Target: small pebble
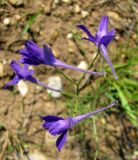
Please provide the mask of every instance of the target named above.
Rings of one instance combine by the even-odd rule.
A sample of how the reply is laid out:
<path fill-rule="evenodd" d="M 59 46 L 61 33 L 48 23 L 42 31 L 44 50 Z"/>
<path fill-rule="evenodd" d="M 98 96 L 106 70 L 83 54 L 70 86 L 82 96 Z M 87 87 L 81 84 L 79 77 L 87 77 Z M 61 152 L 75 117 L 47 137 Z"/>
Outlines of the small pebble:
<path fill-rule="evenodd" d="M 115 26 L 117 29 L 121 29 L 122 27 L 123 22 L 124 24 L 124 19 L 120 18 L 122 17 L 116 12 L 110 11 L 106 14 L 110 17 L 110 22 L 111 26 Z M 125 23 L 126 23 L 126 22 L 125 21 Z"/>
<path fill-rule="evenodd" d="M 26 33 L 22 34 L 22 39 L 24 40 L 28 40 L 29 35 L 27 34 L 29 33 Z"/>
<path fill-rule="evenodd" d="M 29 159 L 32 160 L 47 160 L 47 158 L 45 157 L 46 156 L 41 153 L 37 151 L 33 151 L 35 152 L 29 154 Z"/>
<path fill-rule="evenodd" d="M 59 3 L 59 0 L 54 0 L 54 3 L 57 4 Z"/>
<path fill-rule="evenodd" d="M 29 70 L 34 70 L 34 67 L 31 65 L 29 65 L 28 69 L 29 67 Z"/>
<path fill-rule="evenodd" d="M 87 70 L 88 66 L 88 65 L 85 61 L 81 61 L 78 66 L 78 68 L 82 69 Z"/>
<path fill-rule="evenodd" d="M 87 17 L 89 14 L 89 12 L 87 11 L 82 10 L 81 13 L 83 18 Z"/>
<path fill-rule="evenodd" d="M 76 13 L 79 13 L 81 10 L 80 6 L 78 4 L 76 5 L 75 5 L 74 9 Z"/>
<path fill-rule="evenodd" d="M 67 35 L 67 39 L 72 39 L 73 35 L 72 33 L 68 33 Z"/>
<path fill-rule="evenodd" d="M 55 57 L 58 58 L 60 55 L 59 51 L 55 48 L 52 49 L 52 50 Z"/>
<path fill-rule="evenodd" d="M 54 30 L 51 35 L 51 39 L 54 40 L 56 40 L 58 38 L 59 34 L 60 34 L 58 30 Z"/>
<path fill-rule="evenodd" d="M 71 53 L 75 52 L 76 48 L 76 47 L 75 43 L 71 40 L 68 40 L 67 48 L 70 53 Z"/>
<path fill-rule="evenodd" d="M 39 85 L 36 85 L 36 93 L 40 93 L 43 92 L 44 89 L 45 88 Z"/>
<path fill-rule="evenodd" d="M 4 73 L 4 68 L 3 63 L 0 63 L 0 77 L 3 77 Z"/>
<path fill-rule="evenodd" d="M 133 40 L 137 40 L 137 34 L 133 34 L 132 37 Z"/>
<path fill-rule="evenodd" d="M 120 38 L 120 36 L 118 34 L 116 37 L 115 35 L 115 40 L 119 40 Z"/>
<path fill-rule="evenodd" d="M 58 76 L 52 76 L 48 78 L 48 86 L 54 89 L 61 90 L 63 89 L 62 82 L 61 78 Z M 48 94 L 52 95 L 51 96 L 51 97 L 56 98 L 60 98 L 61 97 L 61 93 L 59 92 L 54 91 L 50 90 L 47 90 Z"/>
<path fill-rule="evenodd" d="M 24 0 L 9 0 L 10 3 L 15 6 L 19 6 L 24 4 Z"/>
<path fill-rule="evenodd" d="M 21 20 L 21 16 L 19 15 L 15 15 L 15 19 L 18 21 Z"/>
<path fill-rule="evenodd" d="M 28 91 L 28 87 L 26 83 L 22 80 L 18 82 L 17 86 L 20 93 L 22 97 L 25 97 L 27 95 Z"/>
<path fill-rule="evenodd" d="M 4 58 L 3 61 L 4 66 L 7 62 Z"/>
<path fill-rule="evenodd" d="M 120 16 L 117 12 L 110 11 L 107 13 L 109 14 L 107 15 L 115 20 L 116 20 L 120 22 L 121 21 L 121 17 Z"/>
<path fill-rule="evenodd" d="M 4 26 L 5 25 L 9 25 L 10 23 L 10 19 L 9 18 L 5 18 L 3 21 Z"/>
<path fill-rule="evenodd" d="M 63 2 L 68 3 L 71 1 L 69 0 L 62 0 Z"/>
<path fill-rule="evenodd" d="M 138 158 L 138 151 L 134 151 L 132 158 L 132 160 L 137 160 Z"/>

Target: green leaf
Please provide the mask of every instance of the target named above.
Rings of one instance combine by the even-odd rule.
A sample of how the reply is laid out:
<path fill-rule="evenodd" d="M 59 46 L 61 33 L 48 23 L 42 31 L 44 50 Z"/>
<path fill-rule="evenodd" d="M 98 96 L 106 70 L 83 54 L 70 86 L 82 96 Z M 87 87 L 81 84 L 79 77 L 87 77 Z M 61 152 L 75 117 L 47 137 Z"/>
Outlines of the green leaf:
<path fill-rule="evenodd" d="M 22 33 L 24 33 L 28 32 L 28 31 L 31 26 L 35 21 L 38 16 L 42 14 L 39 12 L 40 13 L 36 13 L 30 17 L 25 26 L 25 28 L 24 28 Z"/>

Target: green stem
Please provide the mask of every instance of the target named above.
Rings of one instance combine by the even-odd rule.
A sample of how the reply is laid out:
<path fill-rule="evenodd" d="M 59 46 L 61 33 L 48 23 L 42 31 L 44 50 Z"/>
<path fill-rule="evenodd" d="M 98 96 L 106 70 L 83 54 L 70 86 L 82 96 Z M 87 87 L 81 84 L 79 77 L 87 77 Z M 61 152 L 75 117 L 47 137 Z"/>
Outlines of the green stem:
<path fill-rule="evenodd" d="M 94 160 L 97 160 L 99 150 L 98 141 L 97 130 L 96 126 L 95 117 L 93 117 L 93 127 L 94 135 L 96 143 L 96 149 L 94 157 Z"/>
<path fill-rule="evenodd" d="M 77 83 L 69 78 L 69 77 L 65 75 L 63 71 L 56 69 L 56 71 L 57 71 L 64 76 L 67 80 L 73 84 L 77 85 Z"/>
<path fill-rule="evenodd" d="M 77 95 L 79 95 L 79 86 L 81 82 L 84 78 L 87 73 L 85 72 L 76 84 L 77 88 Z M 91 68 L 93 65 L 99 54 L 99 48 L 98 51 L 95 57 L 88 67 L 87 70 L 91 69 Z"/>
<path fill-rule="evenodd" d="M 63 95 L 67 97 L 73 99 L 71 98 L 76 97 L 76 95 L 65 92 L 62 92 L 62 96 Z"/>

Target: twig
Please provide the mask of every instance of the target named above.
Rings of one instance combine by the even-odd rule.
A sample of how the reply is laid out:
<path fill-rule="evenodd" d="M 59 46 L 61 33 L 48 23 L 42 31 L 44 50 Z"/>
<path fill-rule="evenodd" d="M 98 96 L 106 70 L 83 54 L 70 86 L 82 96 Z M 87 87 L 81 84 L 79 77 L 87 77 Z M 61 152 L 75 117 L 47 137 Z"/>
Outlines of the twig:
<path fill-rule="evenodd" d="M 8 144 L 8 139 L 9 133 L 10 132 L 6 131 L 5 136 L 5 140 L 3 146 L 2 145 L 2 150 L 0 154 L 0 159 L 2 160 L 4 155 L 4 153 L 6 149 Z"/>

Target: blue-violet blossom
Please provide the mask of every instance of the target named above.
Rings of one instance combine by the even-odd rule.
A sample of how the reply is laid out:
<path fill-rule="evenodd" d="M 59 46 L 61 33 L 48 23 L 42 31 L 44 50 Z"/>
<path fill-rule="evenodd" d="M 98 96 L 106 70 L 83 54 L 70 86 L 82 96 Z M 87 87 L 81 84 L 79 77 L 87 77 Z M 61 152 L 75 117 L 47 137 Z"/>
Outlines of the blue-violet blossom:
<path fill-rule="evenodd" d="M 20 60 L 21 63 L 25 64 L 34 65 L 38 65 L 43 64 L 52 66 L 56 67 L 67 68 L 65 69 L 75 70 L 80 72 L 84 72 L 95 75 L 105 75 L 105 73 L 99 72 L 94 72 L 89 70 L 85 70 L 78 68 L 74 66 L 69 65 L 56 58 L 53 53 L 51 49 L 48 45 L 44 45 L 43 49 L 38 46 L 37 44 L 32 41 L 27 41 L 25 44 L 25 48 L 19 51 L 19 52 L 22 56 L 22 58 Z"/>
<path fill-rule="evenodd" d="M 98 113 L 108 109 L 116 105 L 117 105 L 117 101 L 116 101 L 112 103 L 106 107 L 99 109 L 93 112 L 90 112 L 86 114 L 75 117 L 70 117 L 66 119 L 62 118 L 63 117 L 51 116 L 45 116 L 41 117 L 44 122 L 42 126 L 43 128 L 48 130 L 50 134 L 54 136 L 56 135 L 60 135 L 57 140 L 56 143 L 56 144 L 58 151 L 62 151 L 61 150 L 63 146 L 66 142 L 67 138 L 67 134 L 68 130 L 78 123 L 82 120 L 89 117 L 94 115 Z"/>
<path fill-rule="evenodd" d="M 49 87 L 38 80 L 32 76 L 34 73 L 34 71 L 33 70 L 29 70 L 28 67 L 28 66 L 27 64 L 25 64 L 23 69 L 15 60 L 12 60 L 10 64 L 11 67 L 15 73 L 16 74 L 13 79 L 4 86 L 4 88 L 6 88 L 12 85 L 16 84 L 21 80 L 25 80 L 29 81 L 33 83 L 36 83 L 46 88 L 54 91 L 58 91 L 59 93 L 59 90 L 56 90 L 50 87 Z"/>
<path fill-rule="evenodd" d="M 85 37 L 81 39 L 86 40 L 87 40 L 92 42 L 97 45 L 106 61 L 109 65 L 116 80 L 117 79 L 119 78 L 117 76 L 115 70 L 110 59 L 108 55 L 107 48 L 107 47 L 111 41 L 112 41 L 115 36 L 115 29 L 113 29 L 110 31 L 108 31 L 108 24 L 109 18 L 107 16 L 103 16 L 101 19 L 98 29 L 98 31 L 94 37 L 87 28 L 83 25 L 77 25 L 77 27 L 78 27 L 82 30 L 87 34 L 88 38 Z"/>

